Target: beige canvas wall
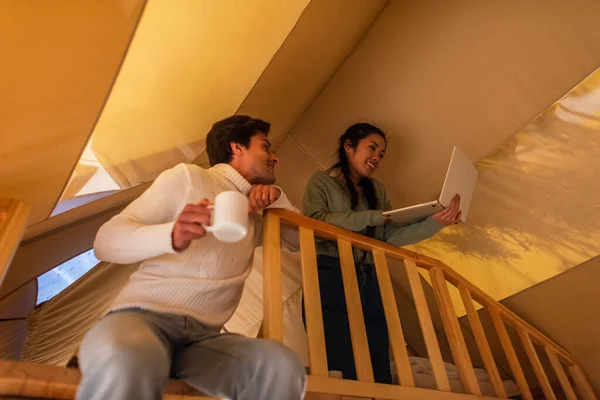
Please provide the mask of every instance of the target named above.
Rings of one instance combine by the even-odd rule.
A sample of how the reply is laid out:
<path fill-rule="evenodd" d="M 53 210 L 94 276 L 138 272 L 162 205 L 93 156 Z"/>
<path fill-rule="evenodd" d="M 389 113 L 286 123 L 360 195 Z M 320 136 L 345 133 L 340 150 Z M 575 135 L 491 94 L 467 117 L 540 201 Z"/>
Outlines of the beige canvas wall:
<path fill-rule="evenodd" d="M 600 113 L 597 73 L 555 107 L 551 105 L 593 72 L 600 62 L 600 3 L 586 0 L 576 4 L 562 1 L 547 1 L 542 8 L 529 2 L 471 2 L 453 3 L 431 0 L 420 2 L 389 1 L 370 30 L 306 112 L 277 151 L 282 160 L 278 173 L 279 182 L 297 205 L 301 200 L 305 183 L 315 170 L 331 166 L 336 139 L 352 122 L 365 121 L 378 125 L 388 133 L 388 152 L 375 176 L 384 183 L 396 208 L 433 199 L 439 193 L 453 145 L 457 144 L 479 165 L 480 178 L 467 224 L 449 228 L 413 249 L 443 260 L 496 299 L 507 297 L 597 255 L 600 237 L 597 221 L 596 157 L 600 136 L 596 121 Z M 457 310 L 462 313 L 463 308 L 459 298 Z M 531 123 L 542 112 L 543 116 Z"/>
<path fill-rule="evenodd" d="M 181 162 L 192 162 L 204 148 L 204 137 L 214 122 L 234 113 L 253 87 L 298 20 L 310 0 L 262 0 L 250 2 L 239 2 L 235 0 L 211 1 L 186 0 L 177 2 L 155 0 L 148 3 L 116 82 L 92 136 L 91 149 L 101 163 L 123 189 L 154 179 L 160 172 Z"/>
<path fill-rule="evenodd" d="M 16 198 L 30 202 L 34 205 L 30 223 L 39 222 L 49 216 L 83 149 L 113 82 L 143 9 L 145 1 L 77 1 L 63 0 L 33 3 L 14 0 L 0 0 L 0 47 L 3 53 L 0 68 L 0 134 L 2 141 L 0 148 L 0 197 Z"/>
<path fill-rule="evenodd" d="M 458 3 L 433 0 L 417 2 L 396 0 L 388 3 L 365 37 L 292 130 L 291 134 L 314 160 L 307 168 L 326 167 L 331 164 L 336 139 L 350 124 L 360 121 L 372 122 L 383 128 L 390 136 L 387 158 L 377 176 L 386 183 L 393 202 L 398 206 L 429 199 L 439 191 L 453 144 L 459 144 L 473 160 L 478 161 L 493 151 L 505 140 L 576 85 L 600 65 L 600 2 L 583 0 L 576 3 L 554 0 L 540 4 L 532 2 L 466 1 Z M 294 185 L 303 186 L 304 181 L 296 181 Z"/>
<path fill-rule="evenodd" d="M 239 108 L 237 113 L 251 115 L 264 119 L 272 124 L 271 137 L 276 137 L 289 132 L 343 61 L 358 44 L 385 4 L 387 0 L 354 0 L 350 2 L 343 0 L 312 0 L 284 42 Z"/>

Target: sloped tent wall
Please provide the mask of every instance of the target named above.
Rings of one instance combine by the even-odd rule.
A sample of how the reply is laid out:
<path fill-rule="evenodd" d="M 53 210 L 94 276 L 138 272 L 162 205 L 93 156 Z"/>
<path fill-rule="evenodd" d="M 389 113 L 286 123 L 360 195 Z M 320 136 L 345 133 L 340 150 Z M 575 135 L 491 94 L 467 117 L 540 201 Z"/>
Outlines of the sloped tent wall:
<path fill-rule="evenodd" d="M 223 116 L 235 113 L 257 81 L 298 20 L 310 0 L 260 0 L 244 3 L 235 0 L 217 1 L 187 1 L 173 2 L 159 0 L 148 2 L 144 15 L 117 79 L 92 135 L 91 148 L 98 159 L 123 189 L 154 179 L 158 173 L 181 162 L 192 163 L 204 149 L 204 136 L 214 122 Z"/>
<path fill-rule="evenodd" d="M 31 281 L 0 302 L 0 335 L 0 359 L 19 360 L 26 341 L 28 325 L 27 318 L 34 309 L 36 302 L 38 286 L 36 281 Z"/>
<path fill-rule="evenodd" d="M 0 44 L 3 61 L 0 65 L 0 133 L 3 143 L 0 149 L 0 196 L 23 200 L 35 205 L 29 223 L 34 224 L 49 217 L 86 143 L 106 99 L 146 3 L 140 0 L 120 1 L 82 2 L 63 0 L 36 3 L 3 0 L 0 4 Z"/>
<path fill-rule="evenodd" d="M 528 2 L 468 1 L 457 3 L 438 1 L 410 2 L 390 1 L 366 35 L 294 127 L 277 152 L 282 160 L 277 177 L 291 199 L 299 204 L 307 180 L 314 171 L 332 166 L 337 137 L 353 122 L 364 121 L 380 126 L 389 136 L 387 154 L 375 176 L 384 183 L 394 206 L 401 207 L 431 200 L 440 192 L 453 145 L 458 145 L 477 163 L 487 156 L 495 156 L 480 164 L 480 184 L 475 194 L 468 224 L 454 227 L 412 249 L 439 258 L 496 299 L 502 299 L 597 255 L 600 242 L 600 228 L 590 206 L 597 210 L 595 200 L 600 195 L 592 172 L 577 172 L 597 164 L 594 151 L 598 134 L 584 129 L 594 119 L 590 117 L 582 124 L 572 123 L 560 112 L 565 106 L 578 114 L 594 107 L 596 85 L 590 82 L 574 92 L 544 119 L 525 126 L 596 70 L 600 65 L 600 4 L 594 1 L 568 2 L 556 0 L 540 4 Z M 557 126 L 545 133 L 545 123 Z"/>

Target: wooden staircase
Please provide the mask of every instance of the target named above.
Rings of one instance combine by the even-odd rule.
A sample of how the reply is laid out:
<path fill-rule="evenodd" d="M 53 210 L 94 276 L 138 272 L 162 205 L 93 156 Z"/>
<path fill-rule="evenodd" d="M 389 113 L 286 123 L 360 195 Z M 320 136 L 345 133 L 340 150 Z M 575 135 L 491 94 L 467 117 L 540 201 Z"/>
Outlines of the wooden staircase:
<path fill-rule="evenodd" d="M 403 399 L 474 399 L 507 398 L 493 354 L 475 307 L 475 303 L 487 308 L 522 398 L 528 400 L 534 398 L 506 326 L 515 327 L 545 399 L 557 399 L 556 388 L 551 385 L 536 348 L 545 352 L 560 383 L 559 390 L 568 399 L 597 400 L 596 396 L 580 364 L 572 355 L 440 261 L 283 210 L 270 210 L 265 213 L 264 240 L 264 311 L 263 336 L 283 342 L 283 320 L 280 235 L 281 224 L 299 228 L 302 270 L 309 354 L 308 399 L 352 398 Z M 358 380 L 330 379 L 327 364 L 316 260 L 315 237 L 338 242 Z M 400 386 L 374 383 L 352 251 L 353 247 L 373 252 L 388 327 L 393 358 L 396 364 Z M 78 369 L 11 361 L 0 361 L 0 398 L 74 399 L 80 377 Z M 391 283 L 388 265 L 388 258 L 401 260 L 406 270 L 423 337 L 433 369 L 437 390 L 416 388 L 404 340 L 403 330 Z M 4 272 L 25 228 L 29 207 L 19 202 L 0 201 L 0 273 Z M 471 359 L 450 295 L 448 284 L 459 290 L 485 368 L 495 391 L 496 397 L 482 397 Z M 429 276 L 451 350 L 465 393 L 452 393 L 421 280 L 422 273 Z M 163 399 L 210 399 L 179 381 L 170 381 Z"/>

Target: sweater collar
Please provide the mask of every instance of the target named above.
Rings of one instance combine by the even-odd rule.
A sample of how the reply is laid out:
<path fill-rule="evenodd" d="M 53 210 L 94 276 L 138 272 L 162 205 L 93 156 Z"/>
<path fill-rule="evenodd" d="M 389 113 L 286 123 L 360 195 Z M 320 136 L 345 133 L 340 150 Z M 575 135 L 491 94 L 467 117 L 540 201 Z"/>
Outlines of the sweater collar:
<path fill-rule="evenodd" d="M 215 172 L 223 177 L 229 181 L 241 192 L 246 195 L 248 195 L 252 187 L 252 185 L 234 168 L 230 165 L 225 163 L 219 163 L 209 169 Z"/>

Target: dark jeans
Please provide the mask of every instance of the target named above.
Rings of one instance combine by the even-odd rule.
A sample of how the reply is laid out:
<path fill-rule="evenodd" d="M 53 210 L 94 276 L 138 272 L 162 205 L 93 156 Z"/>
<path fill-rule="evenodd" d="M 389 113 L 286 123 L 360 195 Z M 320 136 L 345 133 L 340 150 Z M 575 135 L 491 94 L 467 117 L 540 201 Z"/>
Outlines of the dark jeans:
<path fill-rule="evenodd" d="M 317 257 L 318 273 L 323 315 L 324 329 L 327 355 L 328 369 L 342 371 L 344 379 L 357 380 L 351 338 L 340 263 L 339 259 L 321 255 Z M 389 343 L 387 327 L 377 278 L 374 266 L 368 265 L 357 266 L 356 270 L 363 311 L 375 381 L 379 383 L 392 383 L 390 368 Z M 304 305 L 302 309 L 304 321 Z"/>

